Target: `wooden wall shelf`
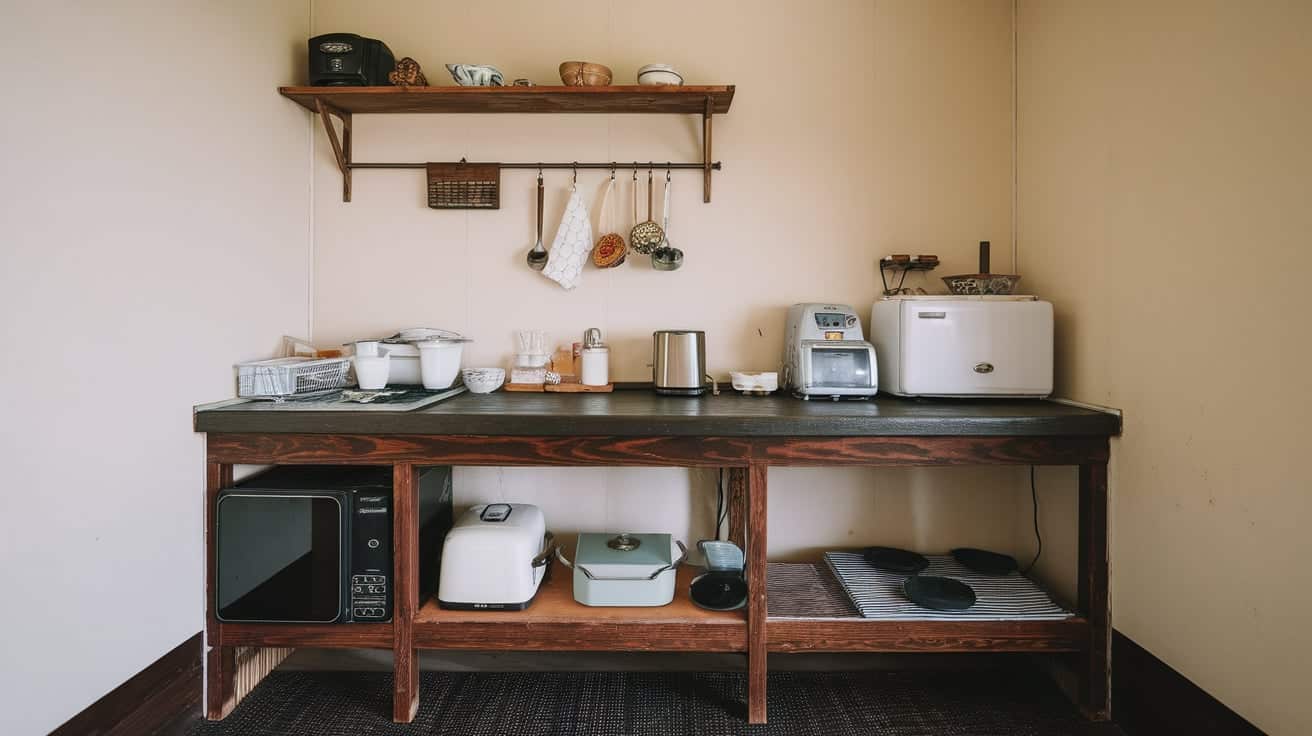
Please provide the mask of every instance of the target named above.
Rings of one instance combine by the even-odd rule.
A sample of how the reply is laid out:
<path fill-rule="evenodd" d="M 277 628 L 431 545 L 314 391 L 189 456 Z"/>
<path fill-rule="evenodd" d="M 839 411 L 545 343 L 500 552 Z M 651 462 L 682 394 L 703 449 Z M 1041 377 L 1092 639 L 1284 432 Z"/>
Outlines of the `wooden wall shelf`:
<path fill-rule="evenodd" d="M 701 115 L 703 125 L 703 160 L 696 164 L 680 164 L 670 168 L 694 168 L 703 171 L 704 202 L 709 202 L 712 172 L 721 165 L 712 161 L 712 117 L 730 110 L 735 89 L 733 85 L 667 86 L 634 86 L 596 87 L 535 86 L 471 87 L 447 86 L 411 87 L 325 87 L 287 86 L 279 88 L 279 93 L 320 116 L 343 178 L 343 201 L 351 201 L 351 171 L 356 168 L 389 169 L 423 168 L 421 163 L 359 163 L 352 160 L 352 115 L 356 113 L 381 114 L 408 113 L 513 113 L 682 114 Z M 341 120 L 342 130 L 340 137 L 331 121 L 333 115 Z M 578 168 L 601 168 L 601 163 L 580 164 Z"/>
<path fill-rule="evenodd" d="M 685 86 L 636 86 L 585 87 L 546 86 L 524 87 L 470 87 L 448 86 L 411 87 L 319 87 L 295 86 L 279 87 L 279 93 L 316 113 L 316 100 L 321 100 L 346 113 L 615 113 L 704 114 L 709 98 L 713 115 L 729 112 L 735 89 L 733 85 Z"/>

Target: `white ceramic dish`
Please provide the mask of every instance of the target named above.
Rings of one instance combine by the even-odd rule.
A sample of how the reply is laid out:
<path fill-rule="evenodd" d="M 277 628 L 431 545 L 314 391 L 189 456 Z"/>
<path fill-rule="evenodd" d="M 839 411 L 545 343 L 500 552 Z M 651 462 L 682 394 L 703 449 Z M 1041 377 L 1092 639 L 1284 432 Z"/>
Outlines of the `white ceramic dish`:
<path fill-rule="evenodd" d="M 640 85 L 650 85 L 654 86 L 667 85 L 682 85 L 684 81 L 682 76 L 671 66 L 666 64 L 650 64 L 639 68 L 637 75 L 637 80 Z"/>
<path fill-rule="evenodd" d="M 464 383 L 471 393 L 480 394 L 485 394 L 493 392 L 502 386 L 506 374 L 503 368 L 465 368 L 462 373 Z"/>
<path fill-rule="evenodd" d="M 733 388 L 738 391 L 749 392 L 775 392 L 778 388 L 778 372 L 731 372 L 730 374 Z"/>

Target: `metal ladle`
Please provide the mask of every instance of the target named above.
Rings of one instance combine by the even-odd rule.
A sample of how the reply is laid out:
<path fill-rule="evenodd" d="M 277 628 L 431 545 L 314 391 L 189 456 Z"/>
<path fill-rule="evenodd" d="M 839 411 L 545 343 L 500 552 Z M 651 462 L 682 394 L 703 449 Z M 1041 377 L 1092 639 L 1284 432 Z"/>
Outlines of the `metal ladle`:
<path fill-rule="evenodd" d="M 653 269 L 661 271 L 671 271 L 679 269 L 683 265 L 684 255 L 682 250 L 673 246 L 668 239 L 669 232 L 671 173 L 667 167 L 664 196 L 662 230 L 662 240 L 660 244 L 651 254 Z"/>
<path fill-rule="evenodd" d="M 542 237 L 544 193 L 544 184 L 541 169 L 539 169 L 537 180 L 537 239 L 535 245 L 526 255 L 527 266 L 536 271 L 542 271 L 546 266 L 549 254 L 543 246 Z"/>

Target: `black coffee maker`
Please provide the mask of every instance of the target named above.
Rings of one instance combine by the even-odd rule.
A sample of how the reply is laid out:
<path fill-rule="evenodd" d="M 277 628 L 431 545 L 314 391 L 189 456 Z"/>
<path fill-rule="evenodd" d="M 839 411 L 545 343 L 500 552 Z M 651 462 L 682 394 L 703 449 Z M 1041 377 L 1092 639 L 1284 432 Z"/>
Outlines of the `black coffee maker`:
<path fill-rule="evenodd" d="M 379 40 L 366 38 L 353 34 L 337 33 L 317 36 L 308 40 L 309 62 L 309 83 L 314 86 L 384 86 L 389 84 L 387 76 L 395 67 L 395 58 L 386 44 Z"/>

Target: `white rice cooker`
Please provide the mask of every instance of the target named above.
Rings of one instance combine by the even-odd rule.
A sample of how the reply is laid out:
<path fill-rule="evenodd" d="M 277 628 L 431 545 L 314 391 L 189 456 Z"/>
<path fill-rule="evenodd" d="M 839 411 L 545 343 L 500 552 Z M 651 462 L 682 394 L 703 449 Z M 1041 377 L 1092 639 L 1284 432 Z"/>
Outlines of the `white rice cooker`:
<path fill-rule="evenodd" d="M 544 578 L 555 547 L 552 534 L 546 530 L 544 516 L 539 507 L 528 504 L 497 503 L 472 507 L 460 517 L 445 538 L 442 554 L 437 601 L 441 608 L 460 610 L 523 610 L 531 604 Z"/>

